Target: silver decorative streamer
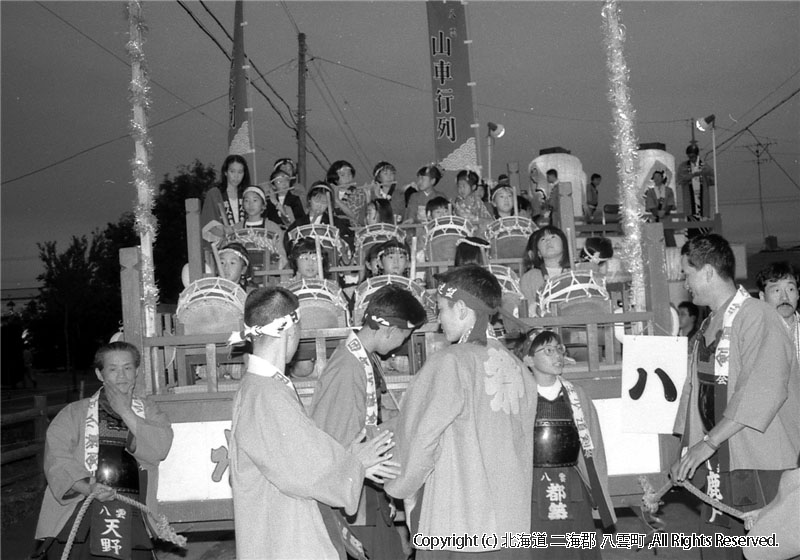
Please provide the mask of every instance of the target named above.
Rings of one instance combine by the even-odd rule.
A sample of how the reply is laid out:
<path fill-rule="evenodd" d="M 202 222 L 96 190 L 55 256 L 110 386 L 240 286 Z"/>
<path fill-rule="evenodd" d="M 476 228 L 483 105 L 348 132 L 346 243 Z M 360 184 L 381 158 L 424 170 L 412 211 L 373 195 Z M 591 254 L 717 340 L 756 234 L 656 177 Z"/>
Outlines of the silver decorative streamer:
<path fill-rule="evenodd" d="M 158 289 L 155 285 L 153 255 L 152 249 L 157 233 L 157 222 L 152 213 L 156 192 L 154 176 L 150 167 L 152 152 L 152 145 L 147 126 L 147 112 L 151 105 L 149 83 L 143 48 L 144 35 L 146 28 L 143 22 L 141 1 L 129 1 L 127 5 L 130 38 L 126 46 L 131 61 L 132 77 L 129 89 L 129 97 L 132 107 L 132 115 L 130 123 L 130 133 L 135 143 L 135 156 L 131 161 L 133 180 L 137 193 L 137 204 L 135 208 L 135 228 L 140 237 L 141 275 L 144 310 L 144 336 L 155 336 L 155 312 L 158 299 Z"/>
<path fill-rule="evenodd" d="M 635 310 L 642 311 L 646 309 L 645 282 L 642 248 L 642 216 L 644 212 L 644 203 L 638 192 L 636 181 L 636 171 L 638 167 L 638 142 L 635 132 L 635 112 L 630 101 L 629 72 L 624 56 L 625 28 L 620 22 L 620 10 L 616 0 L 608 0 L 604 3 L 602 14 L 604 25 L 607 65 L 610 87 L 608 96 L 612 103 L 614 130 L 614 141 L 613 146 L 616 157 L 624 239 L 622 247 L 622 260 L 632 276 L 632 300 Z"/>

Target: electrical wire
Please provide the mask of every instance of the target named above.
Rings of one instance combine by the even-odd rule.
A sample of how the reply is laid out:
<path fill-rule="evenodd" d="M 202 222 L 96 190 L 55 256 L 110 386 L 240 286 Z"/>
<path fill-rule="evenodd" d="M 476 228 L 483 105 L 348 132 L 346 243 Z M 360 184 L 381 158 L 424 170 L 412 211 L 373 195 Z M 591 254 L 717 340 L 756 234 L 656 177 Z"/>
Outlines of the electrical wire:
<path fill-rule="evenodd" d="M 283 0 L 281 0 L 281 4 L 287 16 L 294 28 L 297 35 L 299 35 L 301 32 L 288 7 L 287 3 Z"/>
<path fill-rule="evenodd" d="M 309 73 L 312 82 L 316 88 L 331 114 L 337 126 L 340 130 L 345 140 L 350 146 L 357 157 L 362 161 L 362 158 L 353 142 L 347 133 L 347 131 L 340 121 L 338 120 L 336 112 L 331 105 L 331 103 L 328 99 L 317 81 L 317 79 L 313 74 Z"/>
<path fill-rule="evenodd" d="M 79 151 L 59 160 L 13 178 L 2 182 L 2 185 L 6 185 L 36 174 L 66 162 L 97 149 L 117 141 L 129 138 L 131 134 L 127 133 L 102 142 L 101 142 L 90 147 Z M 189 108 L 177 114 L 147 126 L 151 129 L 153 129 L 201 107 L 227 97 L 227 93 L 223 94 L 201 104 Z"/>
<path fill-rule="evenodd" d="M 86 39 L 119 61 L 130 69 L 130 63 L 126 60 L 106 47 L 57 13 L 37 0 L 36 4 L 64 23 L 66 25 L 78 33 Z M 156 80 L 151 77 L 149 81 L 188 106 L 192 104 Z M 197 111 L 210 120 L 221 126 L 226 126 L 222 123 L 202 111 Z"/>
<path fill-rule="evenodd" d="M 367 154 L 350 124 L 344 111 L 339 105 L 328 82 L 325 77 L 326 74 L 323 68 L 316 66 L 320 79 L 332 102 L 339 113 L 344 125 L 350 133 L 356 146 L 360 152 L 355 153 L 365 168 L 369 169 L 369 163 L 370 159 Z M 345 105 L 348 104 L 347 100 L 342 96 Z"/>
<path fill-rule="evenodd" d="M 793 73 L 779 85 L 763 97 L 750 108 L 742 114 L 739 118 L 742 119 L 751 112 L 760 104 L 765 100 L 772 95 L 782 87 L 793 78 L 800 73 L 800 68 L 799 68 Z"/>
<path fill-rule="evenodd" d="M 263 91 L 258 88 L 251 81 L 251 85 L 265 97 L 272 107 L 278 113 L 285 125 L 297 134 L 297 122 L 292 108 L 288 103 L 269 82 L 254 62 L 249 56 L 248 58 L 250 65 L 254 69 L 261 79 L 273 93 L 282 102 L 289 112 L 289 116 L 294 126 L 289 126 L 284 120 L 282 115 L 272 103 Z M 307 146 L 305 150 L 313 156 L 324 171 L 330 166 L 331 162 L 327 155 L 310 131 L 306 130 L 306 135 L 313 143 L 316 148 L 327 163 L 327 167 L 316 154 Z M 225 27 L 203 0 L 200 0 L 200 4 L 213 19 L 232 42 L 233 38 Z M 298 35 L 300 30 L 295 25 Z"/>
<path fill-rule="evenodd" d="M 787 102 L 800 92 L 800 88 L 798 88 L 771 108 L 762 114 L 740 130 L 717 145 L 717 153 L 718 155 L 727 148 L 722 148 L 727 144 L 735 140 L 756 123 Z"/>

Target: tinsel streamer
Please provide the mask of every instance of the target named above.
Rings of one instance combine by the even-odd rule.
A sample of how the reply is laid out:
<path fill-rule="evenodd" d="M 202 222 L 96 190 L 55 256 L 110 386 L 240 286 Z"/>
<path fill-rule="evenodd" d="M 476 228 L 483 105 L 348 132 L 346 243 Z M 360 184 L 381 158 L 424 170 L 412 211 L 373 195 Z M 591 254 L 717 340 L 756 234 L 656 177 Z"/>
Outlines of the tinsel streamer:
<path fill-rule="evenodd" d="M 142 6 L 140 1 L 129 1 L 127 5 L 130 38 L 126 46 L 130 59 L 132 71 L 132 77 L 129 89 L 129 97 L 132 107 L 132 115 L 130 123 L 130 133 L 135 143 L 136 155 L 131 161 L 133 180 L 137 193 L 137 204 L 135 208 L 135 226 L 141 242 L 141 273 L 145 323 L 144 328 L 146 336 L 153 336 L 155 310 L 158 299 L 158 289 L 155 283 L 152 249 L 157 233 L 157 222 L 152 212 L 156 193 L 154 176 L 150 166 L 152 151 L 152 144 L 147 125 L 147 114 L 151 105 L 149 80 L 143 47 L 144 35 L 147 29 L 142 18 Z"/>
<path fill-rule="evenodd" d="M 609 0 L 604 3 L 602 14 L 604 27 L 608 74 L 610 86 L 609 99 L 612 103 L 614 131 L 614 141 L 613 146 L 616 157 L 624 239 L 621 253 L 622 259 L 631 274 L 632 282 L 632 300 L 635 310 L 642 311 L 646 308 L 644 267 L 642 249 L 642 217 L 644 213 L 644 205 L 636 183 L 636 173 L 638 165 L 638 142 L 635 132 L 635 112 L 632 106 L 628 84 L 629 72 L 624 56 L 625 28 L 620 22 L 620 10 L 616 0 Z"/>

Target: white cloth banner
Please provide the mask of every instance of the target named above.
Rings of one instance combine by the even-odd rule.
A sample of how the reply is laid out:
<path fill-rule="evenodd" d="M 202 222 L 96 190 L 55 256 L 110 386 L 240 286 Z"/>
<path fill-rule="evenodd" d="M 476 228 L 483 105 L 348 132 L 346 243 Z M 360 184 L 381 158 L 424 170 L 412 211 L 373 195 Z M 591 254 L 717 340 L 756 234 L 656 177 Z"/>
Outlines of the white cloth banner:
<path fill-rule="evenodd" d="M 624 336 L 621 388 L 623 422 L 622 429 L 625 433 L 671 434 L 687 372 L 688 339 L 684 337 L 646 336 Z"/>

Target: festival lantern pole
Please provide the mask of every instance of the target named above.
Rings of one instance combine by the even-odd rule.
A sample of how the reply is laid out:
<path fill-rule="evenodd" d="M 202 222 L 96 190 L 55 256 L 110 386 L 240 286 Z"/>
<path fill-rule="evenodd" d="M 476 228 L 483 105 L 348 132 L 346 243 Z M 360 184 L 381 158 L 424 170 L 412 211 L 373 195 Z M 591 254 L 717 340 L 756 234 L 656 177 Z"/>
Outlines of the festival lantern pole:
<path fill-rule="evenodd" d="M 130 57 L 132 76 L 130 88 L 130 97 L 132 106 L 131 133 L 135 143 L 135 155 L 131 163 L 133 179 L 137 192 L 137 204 L 135 210 L 135 220 L 136 230 L 140 237 L 141 276 L 143 307 L 143 336 L 148 337 L 155 336 L 155 315 L 158 298 L 158 289 L 155 284 L 154 275 L 153 246 L 156 237 L 157 223 L 152 211 L 154 203 L 155 191 L 154 177 L 150 165 L 152 145 L 147 126 L 147 113 L 150 106 L 150 90 L 143 48 L 143 38 L 146 28 L 142 18 L 142 6 L 140 1 L 130 0 L 127 6 L 130 39 L 126 46 Z M 147 381 L 152 380 L 150 360 L 144 359 L 145 373 Z"/>
<path fill-rule="evenodd" d="M 620 20 L 620 10 L 616 0 L 607 0 L 604 4 L 602 12 L 610 89 L 608 95 L 612 103 L 613 115 L 614 150 L 616 157 L 623 232 L 622 257 L 631 274 L 632 282 L 632 302 L 636 311 L 643 311 L 646 307 L 645 280 L 642 247 L 642 217 L 644 213 L 644 204 L 637 185 L 636 174 L 638 167 L 637 140 L 634 128 L 635 120 L 635 112 L 632 106 L 628 82 L 629 72 L 624 55 L 625 29 Z"/>

